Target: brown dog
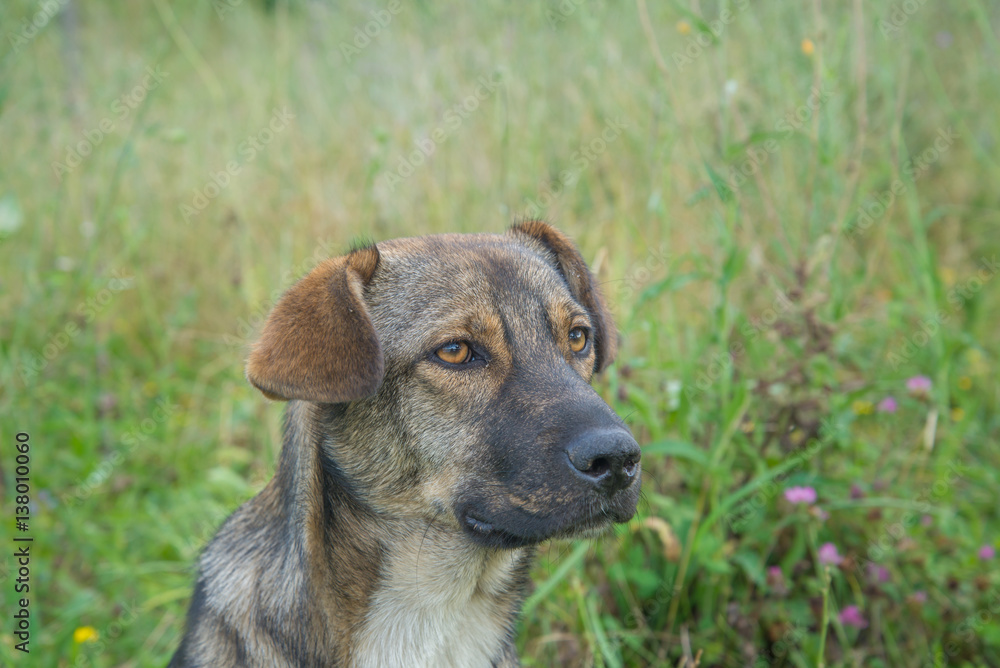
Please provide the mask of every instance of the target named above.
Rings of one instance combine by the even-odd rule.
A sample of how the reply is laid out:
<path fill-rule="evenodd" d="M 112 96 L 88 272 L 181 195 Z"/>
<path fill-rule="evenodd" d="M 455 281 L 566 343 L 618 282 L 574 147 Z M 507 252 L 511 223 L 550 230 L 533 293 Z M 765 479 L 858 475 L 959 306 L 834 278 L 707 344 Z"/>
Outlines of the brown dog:
<path fill-rule="evenodd" d="M 203 554 L 184 638 L 170 666 L 296 666 L 474 667 L 519 665 L 514 644 L 514 625 L 527 585 L 534 546 L 548 538 L 580 536 L 633 517 L 639 493 L 639 447 L 619 418 L 587 383 L 616 356 L 617 334 L 595 282 L 572 242 L 548 224 L 528 221 L 505 234 L 442 235 L 382 242 L 324 262 L 289 290 L 275 307 L 249 357 L 246 377 L 270 399 L 289 400 L 282 453 L 274 479 L 227 520 Z"/>

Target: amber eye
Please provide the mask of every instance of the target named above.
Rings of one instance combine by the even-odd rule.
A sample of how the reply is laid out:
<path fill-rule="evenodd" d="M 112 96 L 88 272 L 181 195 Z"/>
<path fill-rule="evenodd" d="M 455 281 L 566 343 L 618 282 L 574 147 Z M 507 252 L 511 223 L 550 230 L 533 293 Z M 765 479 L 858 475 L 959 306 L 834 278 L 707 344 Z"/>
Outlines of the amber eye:
<path fill-rule="evenodd" d="M 471 348 L 467 343 L 460 341 L 447 343 L 436 350 L 437 357 L 443 361 L 452 364 L 463 364 L 471 360 L 472 354 Z"/>
<path fill-rule="evenodd" d="M 569 346 L 574 353 L 580 353 L 586 348 L 588 339 L 588 332 L 586 328 L 580 327 L 575 327 L 569 331 Z"/>

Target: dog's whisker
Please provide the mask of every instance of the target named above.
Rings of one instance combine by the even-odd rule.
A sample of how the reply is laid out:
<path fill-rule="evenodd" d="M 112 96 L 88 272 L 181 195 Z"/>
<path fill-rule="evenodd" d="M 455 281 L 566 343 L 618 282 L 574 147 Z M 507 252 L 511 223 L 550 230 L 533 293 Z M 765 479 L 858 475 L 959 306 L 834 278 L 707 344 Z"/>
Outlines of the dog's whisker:
<path fill-rule="evenodd" d="M 433 517 L 427 520 L 417 551 L 415 559 L 414 578 L 414 584 L 415 586 L 419 585 L 419 567 L 421 552 L 428 533 L 436 520 L 445 511 L 438 509 Z"/>

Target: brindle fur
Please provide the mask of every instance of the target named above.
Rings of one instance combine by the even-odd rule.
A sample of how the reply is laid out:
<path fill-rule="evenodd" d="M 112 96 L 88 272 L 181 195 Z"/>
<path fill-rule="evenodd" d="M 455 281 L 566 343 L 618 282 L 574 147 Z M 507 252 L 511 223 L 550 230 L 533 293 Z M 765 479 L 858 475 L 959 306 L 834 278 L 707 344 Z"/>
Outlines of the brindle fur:
<path fill-rule="evenodd" d="M 170 666 L 295 666 L 518 666 L 514 635 L 516 617 L 527 589 L 534 546 L 548 538 L 577 536 L 632 517 L 639 492 L 638 448 L 617 416 L 587 383 L 614 359 L 618 337 L 598 288 L 577 250 L 564 235 L 542 222 L 515 225 L 507 234 L 442 235 L 380 242 L 323 263 L 286 293 L 273 310 L 247 363 L 247 378 L 268 397 L 288 401 L 282 451 L 275 476 L 262 492 L 235 511 L 204 551 L 183 640 Z M 596 463 L 570 466 L 566 453 L 582 442 L 619 454 L 635 474 L 630 481 L 614 468 L 615 486 L 597 487 Z M 434 351 L 450 341 L 471 341 L 485 357 L 459 369 L 434 359 Z M 583 355 L 570 350 L 567 335 L 576 325 L 590 328 L 590 341 Z"/>

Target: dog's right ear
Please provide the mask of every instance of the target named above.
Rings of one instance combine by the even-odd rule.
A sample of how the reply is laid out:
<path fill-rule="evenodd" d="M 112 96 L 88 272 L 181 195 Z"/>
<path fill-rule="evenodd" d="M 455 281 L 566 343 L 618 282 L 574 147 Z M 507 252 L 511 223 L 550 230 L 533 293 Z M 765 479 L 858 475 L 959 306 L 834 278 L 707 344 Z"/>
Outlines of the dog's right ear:
<path fill-rule="evenodd" d="M 322 403 L 341 403 L 372 395 L 381 383 L 384 373 L 383 353 L 363 297 L 363 288 L 370 281 L 378 266 L 380 257 L 377 247 L 373 244 L 342 257 L 326 260 L 285 293 L 269 315 L 259 339 L 253 346 L 246 367 L 246 378 L 268 398 L 278 400 L 303 400 Z"/>

